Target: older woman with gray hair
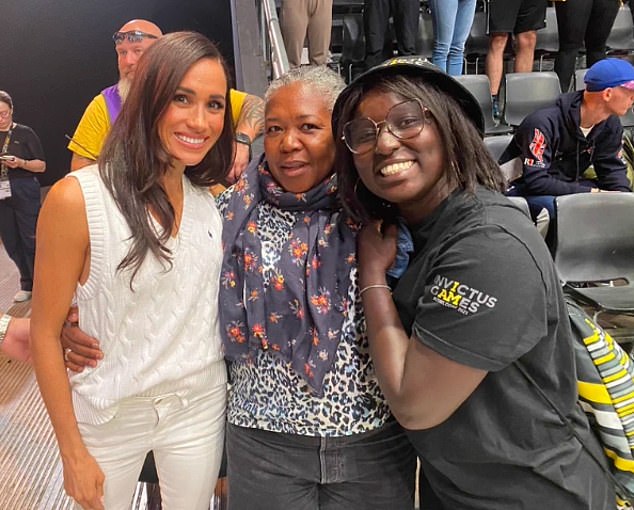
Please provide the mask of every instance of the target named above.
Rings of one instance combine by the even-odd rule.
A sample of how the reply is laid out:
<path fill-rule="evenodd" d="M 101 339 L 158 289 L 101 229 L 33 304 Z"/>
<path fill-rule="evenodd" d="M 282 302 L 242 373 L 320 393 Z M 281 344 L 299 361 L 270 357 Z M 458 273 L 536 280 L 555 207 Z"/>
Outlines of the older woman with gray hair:
<path fill-rule="evenodd" d="M 345 215 L 337 198 L 331 114 L 336 97 L 344 85 L 340 77 L 325 67 L 301 67 L 273 82 L 266 93 L 264 155 L 247 169 L 241 179 L 220 198 L 220 208 L 224 213 L 223 239 L 226 252 L 221 273 L 221 324 L 232 384 L 229 401 L 227 442 L 230 509 L 413 509 L 415 456 L 399 425 L 394 421 L 377 382 L 369 353 L 357 283 L 356 256 L 356 225 Z"/>

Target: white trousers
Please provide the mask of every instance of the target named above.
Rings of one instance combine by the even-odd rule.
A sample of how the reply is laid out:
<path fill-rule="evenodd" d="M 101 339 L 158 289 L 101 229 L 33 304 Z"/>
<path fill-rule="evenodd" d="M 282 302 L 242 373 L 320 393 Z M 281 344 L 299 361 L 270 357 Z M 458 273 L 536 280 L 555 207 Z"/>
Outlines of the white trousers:
<path fill-rule="evenodd" d="M 216 387 L 180 398 L 174 394 L 157 397 L 133 397 L 123 400 L 115 417 L 104 425 L 78 424 L 84 442 L 105 475 L 105 510 L 129 510 L 140 471 L 148 451 L 153 450 L 160 483 L 163 510 L 208 510 L 220 467 L 223 449 L 225 427 L 226 385 Z"/>

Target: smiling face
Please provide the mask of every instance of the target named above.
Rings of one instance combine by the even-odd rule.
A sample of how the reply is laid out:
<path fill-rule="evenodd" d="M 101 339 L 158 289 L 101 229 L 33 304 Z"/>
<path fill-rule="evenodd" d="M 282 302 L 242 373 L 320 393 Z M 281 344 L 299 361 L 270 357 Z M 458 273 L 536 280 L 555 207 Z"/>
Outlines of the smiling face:
<path fill-rule="evenodd" d="M 447 182 L 446 169 L 447 165 L 441 137 L 432 118 L 428 116 L 423 129 L 417 136 L 399 141 L 384 125 L 379 134 L 374 149 L 362 154 L 354 154 L 353 159 L 360 178 L 367 189 L 380 198 L 396 205 L 401 215 L 411 224 L 418 223 L 427 216 L 452 192 Z M 358 106 L 354 118 L 370 118 L 377 124 L 383 122 L 391 108 L 407 99 L 392 92 L 373 90 L 364 95 Z"/>
<path fill-rule="evenodd" d="M 224 70 L 220 62 L 215 59 L 203 59 L 192 65 L 184 76 L 170 104 L 158 122 L 158 132 L 163 148 L 173 157 L 173 167 L 196 166 L 213 147 L 223 130 L 226 101 L 227 83 Z"/>
<path fill-rule="evenodd" d="M 300 82 L 295 82 L 277 90 L 266 103 L 264 146 L 269 168 L 273 176 L 284 190 L 300 194 L 311 189 L 333 172 L 334 142 L 331 126 L 331 113 L 323 97 L 309 86 Z"/>

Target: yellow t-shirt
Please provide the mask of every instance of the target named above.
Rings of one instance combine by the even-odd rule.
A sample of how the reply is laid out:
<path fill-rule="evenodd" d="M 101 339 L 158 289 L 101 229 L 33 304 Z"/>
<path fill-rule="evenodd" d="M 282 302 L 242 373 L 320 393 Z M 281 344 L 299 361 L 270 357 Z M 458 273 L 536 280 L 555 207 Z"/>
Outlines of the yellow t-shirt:
<path fill-rule="evenodd" d="M 234 128 L 237 126 L 239 117 L 245 100 L 247 96 L 246 92 L 242 92 L 234 89 L 230 89 L 229 94 L 232 111 L 232 119 Z"/>
<path fill-rule="evenodd" d="M 104 96 L 100 93 L 90 102 L 83 115 L 77 127 L 73 136 L 73 140 L 69 142 L 68 149 L 79 156 L 90 159 L 96 160 L 102 149 L 103 144 L 110 129 L 111 125 Z"/>

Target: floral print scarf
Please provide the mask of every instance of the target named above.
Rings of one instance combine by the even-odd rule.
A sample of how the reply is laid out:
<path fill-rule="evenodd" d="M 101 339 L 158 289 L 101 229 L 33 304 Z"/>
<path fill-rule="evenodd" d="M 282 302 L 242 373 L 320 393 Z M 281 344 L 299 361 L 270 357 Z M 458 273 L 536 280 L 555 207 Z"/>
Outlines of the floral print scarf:
<path fill-rule="evenodd" d="M 263 157 L 260 163 L 252 163 L 235 185 L 225 211 L 223 234 L 224 257 L 221 273 L 220 297 L 220 321 L 226 359 L 236 362 L 256 362 L 258 350 L 265 350 L 290 363 L 292 368 L 304 378 L 312 389 L 321 395 L 324 378 L 333 365 L 344 319 L 351 305 L 348 297 L 351 267 L 355 264 L 357 226 L 345 217 L 337 198 L 336 178 L 332 175 L 307 192 L 298 194 L 284 191 L 268 171 L 266 162 Z M 259 205 L 267 202 L 280 209 L 295 213 L 296 221 L 273 268 L 265 273 L 262 262 L 262 246 L 257 230 Z"/>

